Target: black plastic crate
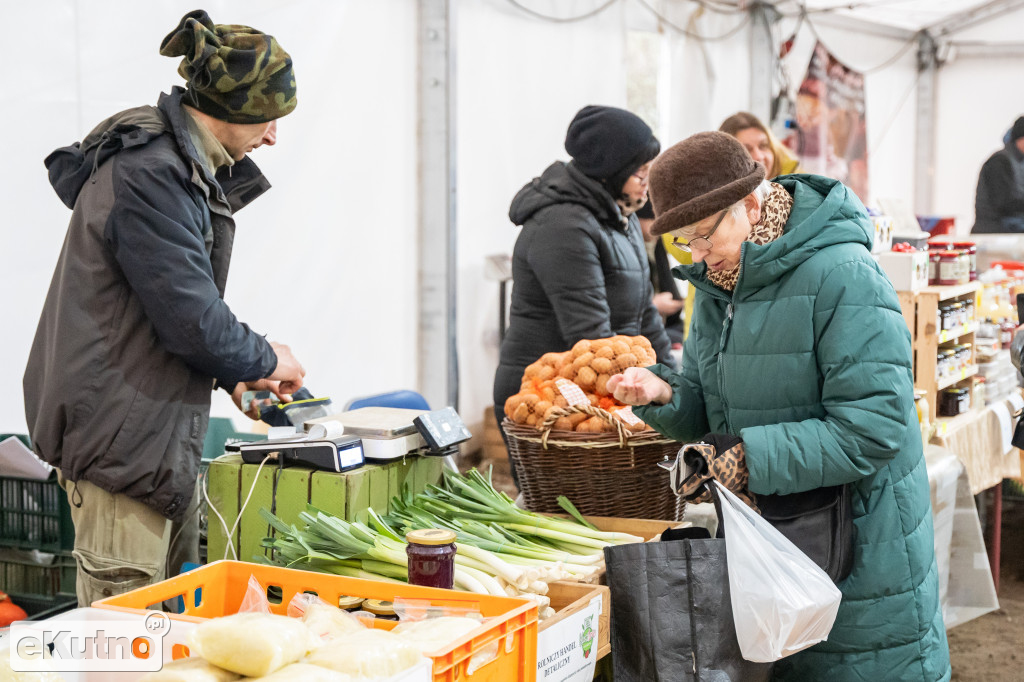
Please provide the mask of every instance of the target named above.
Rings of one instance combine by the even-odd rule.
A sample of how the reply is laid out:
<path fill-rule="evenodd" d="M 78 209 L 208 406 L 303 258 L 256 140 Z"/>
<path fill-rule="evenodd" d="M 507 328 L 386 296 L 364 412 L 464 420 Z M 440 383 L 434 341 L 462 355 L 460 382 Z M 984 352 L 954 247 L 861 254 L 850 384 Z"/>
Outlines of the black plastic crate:
<path fill-rule="evenodd" d="M 10 594 L 9 596 L 12 602 L 22 608 L 28 616 L 27 620 L 40 621 L 70 610 L 77 607 L 77 598 L 75 594 L 60 593 L 50 596 L 44 596 L 36 594 Z"/>
<path fill-rule="evenodd" d="M 32 562 L 27 558 L 13 556 L 6 552 L 0 559 L 0 591 L 10 594 L 33 595 L 43 598 L 50 598 L 59 593 L 76 593 L 77 567 L 75 559 L 68 553 L 61 553 L 56 555 L 52 564 L 44 565 Z"/>
<path fill-rule="evenodd" d="M 47 552 L 69 551 L 74 547 L 74 529 L 71 518 L 71 512 L 65 491 L 59 486 L 55 476 L 47 480 L 38 480 L 5 476 L 0 476 L 0 546 L 25 549 L 37 549 Z"/>

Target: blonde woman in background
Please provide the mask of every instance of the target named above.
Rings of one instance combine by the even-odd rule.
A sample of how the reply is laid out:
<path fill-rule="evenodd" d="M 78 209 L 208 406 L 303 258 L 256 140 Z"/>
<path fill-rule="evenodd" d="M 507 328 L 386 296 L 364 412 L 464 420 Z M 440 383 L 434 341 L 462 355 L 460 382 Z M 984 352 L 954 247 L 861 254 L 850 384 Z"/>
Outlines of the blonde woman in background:
<path fill-rule="evenodd" d="M 777 176 L 801 172 L 798 161 L 790 150 L 775 138 L 767 127 L 755 116 L 748 112 L 739 112 L 724 120 L 720 126 L 719 130 L 735 137 L 744 147 L 754 160 L 764 165 L 768 179 L 773 179 Z"/>

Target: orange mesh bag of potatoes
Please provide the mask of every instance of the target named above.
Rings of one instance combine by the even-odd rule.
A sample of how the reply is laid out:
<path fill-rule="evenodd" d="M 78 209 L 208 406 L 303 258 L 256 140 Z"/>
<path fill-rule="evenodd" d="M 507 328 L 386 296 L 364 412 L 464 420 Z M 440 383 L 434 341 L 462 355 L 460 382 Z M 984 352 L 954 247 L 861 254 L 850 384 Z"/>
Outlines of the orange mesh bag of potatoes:
<path fill-rule="evenodd" d="M 608 338 L 578 341 L 570 351 L 547 353 L 525 369 L 519 393 L 509 397 L 504 406 L 505 415 L 516 424 L 523 424 L 541 429 L 549 418 L 553 419 L 552 429 L 596 433 L 615 431 L 616 427 L 600 416 L 577 412 L 565 413 L 569 403 L 557 386 L 557 382 L 562 379 L 572 382 L 581 389 L 592 406 L 614 413 L 626 406 L 613 398 L 607 391 L 607 383 L 610 377 L 630 367 L 645 367 L 656 363 L 656 356 L 647 337 L 618 335 Z M 626 423 L 628 430 L 637 431 L 650 429 L 645 423 L 637 419 Z"/>

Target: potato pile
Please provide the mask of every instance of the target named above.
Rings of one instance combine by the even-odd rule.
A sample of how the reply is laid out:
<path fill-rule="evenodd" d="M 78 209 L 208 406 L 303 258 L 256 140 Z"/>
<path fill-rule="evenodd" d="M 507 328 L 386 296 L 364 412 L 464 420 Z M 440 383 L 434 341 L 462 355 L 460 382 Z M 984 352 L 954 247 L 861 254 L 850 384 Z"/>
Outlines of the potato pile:
<path fill-rule="evenodd" d="M 504 410 L 507 417 L 514 422 L 540 428 L 551 409 L 568 407 L 568 401 L 560 394 L 555 382 L 560 378 L 574 382 L 585 394 L 592 405 L 612 412 L 625 406 L 609 395 L 606 386 L 610 377 L 630 367 L 645 367 L 656 363 L 656 355 L 646 337 L 617 335 L 612 337 L 594 340 L 582 340 L 576 343 L 571 350 L 559 353 L 547 353 L 525 369 L 520 391 L 505 402 Z M 582 432 L 597 432 L 614 431 L 615 427 L 602 418 L 579 413 L 557 418 L 552 429 Z M 648 430 L 647 424 L 640 422 L 627 427 L 632 431 Z"/>

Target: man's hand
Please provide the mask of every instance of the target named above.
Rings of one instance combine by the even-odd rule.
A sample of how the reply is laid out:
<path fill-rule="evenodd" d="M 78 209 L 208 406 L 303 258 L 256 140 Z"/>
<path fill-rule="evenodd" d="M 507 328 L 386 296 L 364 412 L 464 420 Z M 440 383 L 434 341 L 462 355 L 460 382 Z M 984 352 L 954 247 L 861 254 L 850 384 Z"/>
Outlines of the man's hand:
<path fill-rule="evenodd" d="M 273 373 L 266 379 L 279 382 L 278 389 L 274 391 L 279 397 L 284 394 L 289 396 L 302 387 L 305 370 L 292 353 L 290 348 L 286 345 L 274 342 L 270 343 L 278 358 L 278 363 Z"/>
<path fill-rule="evenodd" d="M 232 393 L 232 399 L 241 412 L 253 420 L 259 420 L 261 407 L 272 404 L 272 400 L 268 399 L 260 401 L 252 400 L 246 411 L 242 403 L 242 397 L 246 391 L 269 391 L 275 394 L 282 403 L 292 402 L 292 395 L 280 392 L 280 382 L 266 379 L 247 382 L 239 382 Z"/>
<path fill-rule="evenodd" d="M 670 292 L 662 292 L 654 295 L 653 302 L 657 310 L 662 316 L 667 317 L 680 311 L 684 305 L 684 301 L 680 299 L 675 299 Z"/>
<path fill-rule="evenodd" d="M 607 383 L 607 390 L 619 401 L 628 405 L 645 405 L 650 403 L 665 404 L 671 401 L 672 395 L 672 390 L 671 386 L 648 369 L 643 368 L 631 367 L 621 374 L 617 374 L 610 377 Z"/>

